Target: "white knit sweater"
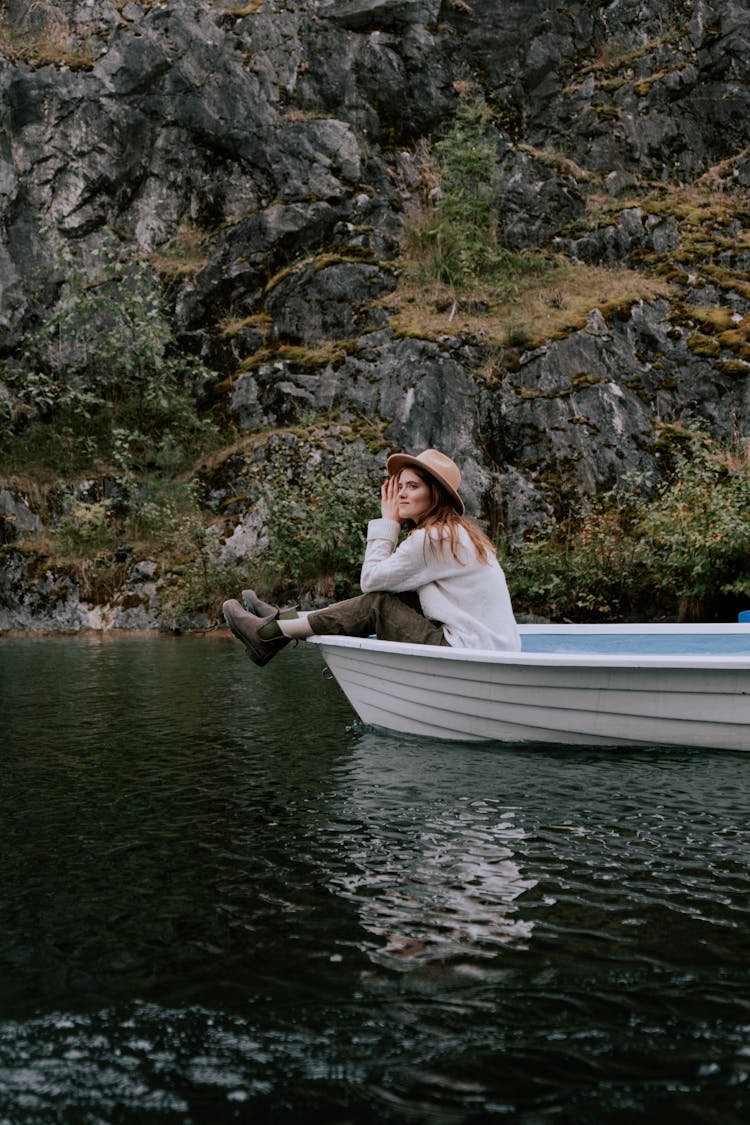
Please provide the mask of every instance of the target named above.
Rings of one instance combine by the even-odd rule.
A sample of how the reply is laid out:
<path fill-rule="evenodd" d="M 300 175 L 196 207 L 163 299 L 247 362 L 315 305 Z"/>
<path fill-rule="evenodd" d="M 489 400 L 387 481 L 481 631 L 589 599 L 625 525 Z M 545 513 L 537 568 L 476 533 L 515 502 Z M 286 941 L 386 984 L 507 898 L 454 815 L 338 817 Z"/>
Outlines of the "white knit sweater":
<path fill-rule="evenodd" d="M 433 542 L 427 541 L 427 532 L 416 529 L 397 547 L 400 525 L 396 520 L 378 518 L 368 524 L 367 545 L 360 580 L 362 591 L 417 592 L 424 616 L 443 624 L 446 640 L 453 646 L 463 648 L 514 651 L 520 650 L 521 645 L 504 574 L 493 554 L 485 565 L 477 559 L 475 550 L 464 528 L 458 528 L 464 566 L 453 557 L 446 542 L 444 552 L 440 552 L 434 529 L 430 534 Z"/>

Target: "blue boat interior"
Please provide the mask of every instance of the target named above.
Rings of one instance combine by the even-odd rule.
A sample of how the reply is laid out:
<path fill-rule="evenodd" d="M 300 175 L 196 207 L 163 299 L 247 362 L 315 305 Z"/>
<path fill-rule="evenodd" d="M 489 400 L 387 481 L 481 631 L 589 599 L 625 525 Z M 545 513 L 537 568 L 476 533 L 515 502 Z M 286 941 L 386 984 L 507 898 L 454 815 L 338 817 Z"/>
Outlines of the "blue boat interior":
<path fill-rule="evenodd" d="M 659 655 L 750 655 L 750 628 L 746 634 L 742 633 L 594 633 L 568 634 L 559 632 L 522 634 L 522 651 L 532 653 L 569 653 Z"/>

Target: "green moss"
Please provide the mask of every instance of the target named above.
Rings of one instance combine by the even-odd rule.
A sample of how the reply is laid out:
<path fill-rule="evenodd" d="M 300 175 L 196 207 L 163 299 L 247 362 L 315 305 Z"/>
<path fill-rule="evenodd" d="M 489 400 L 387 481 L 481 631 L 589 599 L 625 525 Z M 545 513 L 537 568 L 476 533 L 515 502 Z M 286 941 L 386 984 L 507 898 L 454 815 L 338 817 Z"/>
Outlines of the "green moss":
<path fill-rule="evenodd" d="M 626 85 L 626 79 L 620 76 L 616 76 L 602 81 L 598 84 L 598 88 L 607 93 L 614 92 Z"/>
<path fill-rule="evenodd" d="M 534 399 L 538 398 L 551 399 L 558 399 L 567 397 L 573 394 L 575 389 L 574 387 L 561 388 L 557 390 L 545 392 L 532 388 L 524 387 L 519 391 L 519 396 L 523 399 Z"/>
<path fill-rule="evenodd" d="M 750 372 L 750 363 L 739 360 L 721 360 L 716 365 L 717 369 L 724 374 L 733 377 L 746 377 Z"/>
<path fill-rule="evenodd" d="M 668 70 L 663 70 L 636 82 L 633 88 L 635 93 L 640 97 L 645 97 L 649 92 L 652 86 L 657 82 L 664 78 L 669 72 Z"/>
<path fill-rule="evenodd" d="M 571 376 L 570 381 L 573 387 L 578 388 L 597 384 L 602 381 L 602 377 L 595 374 L 580 372 Z"/>
<path fill-rule="evenodd" d="M 613 105 L 602 102 L 595 102 L 593 105 L 593 109 L 602 117 L 606 119 L 614 119 L 619 118 L 620 114 L 618 107 Z"/>
<path fill-rule="evenodd" d="M 360 250 L 354 250 L 344 255 L 329 253 L 320 255 L 313 259 L 314 270 L 318 271 L 339 264 L 359 264 L 363 262 L 370 263 L 374 261 L 374 256 L 371 250 L 367 248 L 363 248 Z"/>
<path fill-rule="evenodd" d="M 337 264 L 349 264 L 372 263 L 376 261 L 371 250 L 367 248 L 353 250 L 345 254 L 326 253 L 308 257 L 290 264 L 279 270 L 267 283 L 264 290 L 266 295 L 275 289 L 286 278 L 301 271 L 304 267 L 310 265 L 317 271 L 324 269 Z M 383 268 L 393 269 L 388 266 Z"/>
<path fill-rule="evenodd" d="M 695 435 L 693 431 L 677 424 L 661 423 L 656 426 L 657 433 L 654 445 L 656 450 L 661 452 L 674 450 L 675 446 L 681 447 L 694 441 Z"/>

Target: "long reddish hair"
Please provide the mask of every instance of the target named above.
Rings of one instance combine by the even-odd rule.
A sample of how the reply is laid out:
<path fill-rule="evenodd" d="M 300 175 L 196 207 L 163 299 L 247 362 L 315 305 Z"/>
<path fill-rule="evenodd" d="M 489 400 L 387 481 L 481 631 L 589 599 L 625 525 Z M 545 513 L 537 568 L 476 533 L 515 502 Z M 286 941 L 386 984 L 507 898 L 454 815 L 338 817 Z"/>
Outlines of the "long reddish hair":
<path fill-rule="evenodd" d="M 468 560 L 461 558 L 462 546 L 458 528 L 463 527 L 475 550 L 477 561 L 485 565 L 496 554 L 494 546 L 489 539 L 475 524 L 459 514 L 446 490 L 429 472 L 412 463 L 408 466 L 430 489 L 430 505 L 411 530 L 425 530 L 427 534 L 425 540 L 425 550 L 428 542 L 432 550 L 443 554 L 447 546 L 453 558 L 461 565 L 466 565 Z M 434 528 L 438 533 L 434 535 L 430 534 Z M 406 521 L 407 526 L 414 521 Z"/>

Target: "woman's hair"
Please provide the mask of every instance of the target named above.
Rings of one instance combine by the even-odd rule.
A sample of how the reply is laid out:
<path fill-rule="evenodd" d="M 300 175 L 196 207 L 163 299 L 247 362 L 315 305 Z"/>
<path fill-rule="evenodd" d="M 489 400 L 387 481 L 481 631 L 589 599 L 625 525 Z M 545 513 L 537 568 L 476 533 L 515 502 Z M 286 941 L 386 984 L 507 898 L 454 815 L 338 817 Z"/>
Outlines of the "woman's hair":
<path fill-rule="evenodd" d="M 409 467 L 430 489 L 430 505 L 412 530 L 426 530 L 425 550 L 429 541 L 431 550 L 444 553 L 446 545 L 454 559 L 461 565 L 466 565 L 467 559 L 460 557 L 463 553 L 458 528 L 464 528 L 475 550 L 477 561 L 487 565 L 491 556 L 495 555 L 495 549 L 488 537 L 474 524 L 462 516 L 456 509 L 448 493 L 436 479 L 428 472 L 411 463 Z M 434 528 L 437 534 L 430 534 Z"/>

